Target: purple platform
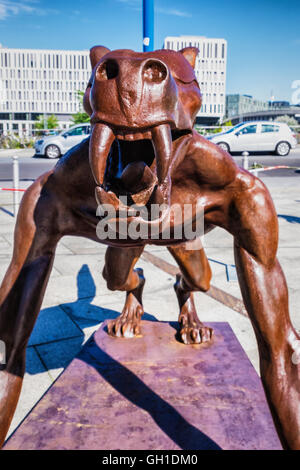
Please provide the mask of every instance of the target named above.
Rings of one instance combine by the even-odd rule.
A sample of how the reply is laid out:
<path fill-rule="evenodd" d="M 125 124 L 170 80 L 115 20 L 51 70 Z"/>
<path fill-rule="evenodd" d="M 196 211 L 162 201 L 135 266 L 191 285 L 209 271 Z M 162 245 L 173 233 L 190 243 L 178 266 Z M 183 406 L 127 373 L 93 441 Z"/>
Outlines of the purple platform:
<path fill-rule="evenodd" d="M 142 325 L 142 337 L 131 339 L 121 339 L 108 336 L 105 325 L 99 329 L 6 443 L 5 449 L 119 449 L 123 450 L 198 449 L 281 449 L 265 398 L 260 380 L 230 327 L 227 323 L 210 323 L 215 331 L 214 341 L 209 345 L 182 345 L 175 337 L 178 324 L 144 321 Z"/>

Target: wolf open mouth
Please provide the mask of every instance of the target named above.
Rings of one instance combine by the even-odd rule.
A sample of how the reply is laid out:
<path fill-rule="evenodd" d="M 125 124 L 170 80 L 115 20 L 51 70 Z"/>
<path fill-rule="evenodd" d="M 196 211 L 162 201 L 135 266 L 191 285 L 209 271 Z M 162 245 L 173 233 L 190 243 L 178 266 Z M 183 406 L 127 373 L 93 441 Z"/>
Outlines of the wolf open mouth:
<path fill-rule="evenodd" d="M 127 196 L 128 208 L 132 204 L 141 205 L 170 203 L 170 168 L 174 159 L 173 142 L 183 135 L 190 134 L 190 130 L 171 130 L 171 126 L 167 123 L 146 129 L 118 129 L 101 122 L 94 123 L 90 144 L 90 163 L 98 186 L 96 195 L 99 203 L 116 205 L 120 196 Z"/>

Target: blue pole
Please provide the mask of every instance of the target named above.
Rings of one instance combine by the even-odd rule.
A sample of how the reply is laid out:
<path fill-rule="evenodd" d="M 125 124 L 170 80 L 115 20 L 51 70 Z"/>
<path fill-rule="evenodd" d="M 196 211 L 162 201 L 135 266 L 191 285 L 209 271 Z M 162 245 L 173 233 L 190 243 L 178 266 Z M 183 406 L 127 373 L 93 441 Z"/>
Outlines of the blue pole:
<path fill-rule="evenodd" d="M 154 47 L 154 0 L 143 0 L 143 52 L 153 51 Z"/>

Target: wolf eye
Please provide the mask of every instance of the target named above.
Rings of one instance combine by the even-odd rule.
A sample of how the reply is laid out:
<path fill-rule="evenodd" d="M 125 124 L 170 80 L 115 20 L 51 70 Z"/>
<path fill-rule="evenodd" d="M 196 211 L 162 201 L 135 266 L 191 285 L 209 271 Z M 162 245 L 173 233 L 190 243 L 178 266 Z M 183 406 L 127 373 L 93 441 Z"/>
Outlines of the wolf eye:
<path fill-rule="evenodd" d="M 167 76 L 167 70 L 166 66 L 162 63 L 163 62 L 151 60 L 146 63 L 144 67 L 143 74 L 144 77 L 147 81 L 155 83 L 159 83 L 163 81 Z"/>
<path fill-rule="evenodd" d="M 108 59 L 99 65 L 96 72 L 96 78 L 99 80 L 103 81 L 115 78 L 117 77 L 119 70 L 119 69 L 118 65 L 116 61 L 111 59 Z"/>

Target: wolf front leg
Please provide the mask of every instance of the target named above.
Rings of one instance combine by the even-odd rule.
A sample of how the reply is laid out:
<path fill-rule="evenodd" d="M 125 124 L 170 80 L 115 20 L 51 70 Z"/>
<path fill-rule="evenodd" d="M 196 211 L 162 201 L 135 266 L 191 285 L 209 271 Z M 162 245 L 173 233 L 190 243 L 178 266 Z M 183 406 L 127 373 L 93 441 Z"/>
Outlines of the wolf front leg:
<path fill-rule="evenodd" d="M 40 195 L 41 190 L 47 179 L 46 175 L 33 184 L 24 196 L 19 213 L 15 233 L 15 241 L 13 257 L 2 284 L 0 292 L 1 303 L 0 310 L 0 340 L 4 342 L 6 351 L 5 364 L 0 365 L 0 446 L 2 445 L 10 425 L 20 395 L 25 367 L 26 346 L 40 309 L 53 261 L 55 249 L 59 236 L 55 230 L 54 213 L 50 197 Z"/>
<path fill-rule="evenodd" d="M 180 312 L 178 320 L 180 324 L 180 337 L 185 344 L 201 343 L 210 341 L 212 336 L 213 330 L 202 323 L 198 317 L 194 302 L 193 291 L 199 291 L 206 292 L 210 287 L 210 283 L 212 275 L 210 266 L 204 250 L 202 246 L 198 248 L 200 240 L 196 240 L 193 242 L 185 243 L 181 245 L 170 247 L 168 249 L 176 261 L 180 269 L 181 273 L 176 276 L 176 282 L 174 286 L 178 301 Z"/>
<path fill-rule="evenodd" d="M 107 287 L 111 290 L 115 290 L 126 291 L 126 300 L 121 314 L 116 320 L 111 320 L 108 326 L 108 333 L 113 336 L 130 338 L 140 334 L 140 328 L 141 318 L 144 312 L 142 302 L 142 296 L 145 280 L 142 268 L 133 269 L 136 263 L 140 257 L 143 251 L 143 247 L 132 247 L 128 248 L 108 247 L 105 256 L 105 266 L 103 272 L 103 276 L 107 283 Z"/>
<path fill-rule="evenodd" d="M 235 237 L 235 257 L 239 281 L 245 305 L 254 328 L 259 349 L 261 376 L 267 398 L 277 431 L 284 447 L 292 449 L 300 449 L 300 369 L 295 360 L 300 339 L 290 321 L 288 306 L 288 293 L 285 278 L 276 256 L 278 232 L 276 213 L 268 191 L 260 181 L 256 180 L 248 190 L 239 193 L 235 193 L 230 205 L 230 214 L 229 225 Z"/>

